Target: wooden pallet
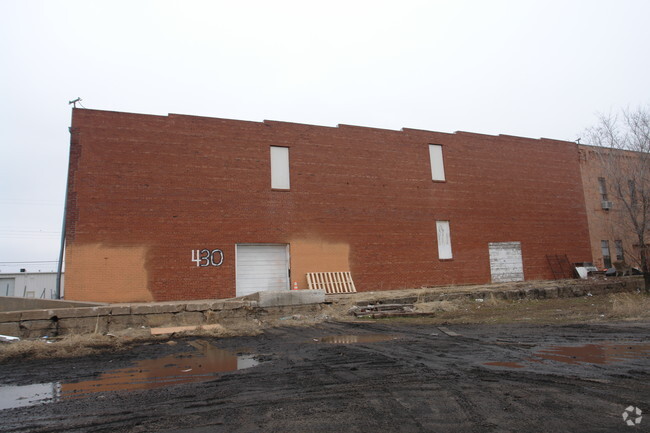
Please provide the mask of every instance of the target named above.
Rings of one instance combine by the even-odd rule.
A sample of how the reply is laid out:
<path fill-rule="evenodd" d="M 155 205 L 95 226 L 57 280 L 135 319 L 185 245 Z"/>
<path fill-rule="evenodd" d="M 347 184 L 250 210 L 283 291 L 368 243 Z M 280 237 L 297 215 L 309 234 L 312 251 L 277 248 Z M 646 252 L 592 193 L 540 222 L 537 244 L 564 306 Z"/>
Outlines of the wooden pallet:
<path fill-rule="evenodd" d="M 350 272 L 315 272 L 311 273 L 307 273 L 308 288 L 311 290 L 325 290 L 326 294 L 351 293 L 356 293 L 356 289 Z"/>

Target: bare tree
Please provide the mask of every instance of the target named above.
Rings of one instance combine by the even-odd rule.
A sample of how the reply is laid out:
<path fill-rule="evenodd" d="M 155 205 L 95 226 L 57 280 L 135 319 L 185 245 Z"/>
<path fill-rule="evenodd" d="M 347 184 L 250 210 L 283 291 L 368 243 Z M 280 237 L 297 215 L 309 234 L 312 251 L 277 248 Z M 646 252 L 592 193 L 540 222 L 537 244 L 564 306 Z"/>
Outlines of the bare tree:
<path fill-rule="evenodd" d="M 611 224 L 616 225 L 615 229 L 624 232 L 634 239 L 633 250 L 626 253 L 635 266 L 639 266 L 644 274 L 646 291 L 650 291 L 650 178 L 650 106 L 631 110 L 623 110 L 617 115 L 599 115 L 597 124 L 586 131 L 591 144 L 599 147 L 598 151 L 603 171 L 607 177 L 608 189 L 613 199 Z"/>

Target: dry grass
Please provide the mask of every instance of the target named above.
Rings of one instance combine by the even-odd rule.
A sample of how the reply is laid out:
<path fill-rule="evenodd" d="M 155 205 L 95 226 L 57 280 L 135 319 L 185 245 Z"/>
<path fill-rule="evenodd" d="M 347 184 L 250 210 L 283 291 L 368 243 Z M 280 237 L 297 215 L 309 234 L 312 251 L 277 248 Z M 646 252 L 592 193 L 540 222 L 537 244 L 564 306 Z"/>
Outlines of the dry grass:
<path fill-rule="evenodd" d="M 507 301 L 498 298 L 493 295 L 495 294 L 490 293 L 490 294 L 486 299 L 485 297 L 484 303 L 486 306 L 493 307 L 501 307 L 507 304 Z"/>
<path fill-rule="evenodd" d="M 457 324 L 474 324 L 481 323 L 490 324 L 513 323 L 562 324 L 634 320 L 650 320 L 650 296 L 643 293 L 620 293 L 611 295 L 573 297 L 569 298 L 539 299 L 505 300 L 489 296 L 481 302 L 471 299 L 451 301 L 452 307 L 447 309 L 438 308 L 438 303 L 415 303 L 416 310 L 434 313 L 433 317 L 377 319 L 395 321 L 434 324 L 442 323 Z"/>
<path fill-rule="evenodd" d="M 261 334 L 262 332 L 260 325 L 254 321 L 251 322 L 247 321 L 243 321 L 239 324 L 234 323 L 227 326 L 222 325 L 212 328 L 206 329 L 200 328 L 194 331 L 183 332 L 175 335 L 186 336 L 198 336 L 224 338 L 238 336 L 253 336 Z"/>
<path fill-rule="evenodd" d="M 36 340 L 24 340 L 16 342 L 0 344 L 0 362 L 12 359 L 32 359 L 65 358 L 85 356 L 109 351 L 117 351 L 126 349 L 135 343 L 142 340 L 142 338 L 136 337 L 102 335 L 98 334 L 88 334 L 84 335 L 72 335 L 63 337 L 59 339 L 49 340 L 42 339 Z"/>
<path fill-rule="evenodd" d="M 650 318 L 650 298 L 646 295 L 638 293 L 619 293 L 610 297 L 611 307 L 610 317 L 629 319 L 629 320 L 646 318 Z"/>
<path fill-rule="evenodd" d="M 468 301 L 465 300 L 455 300 L 451 301 L 438 301 L 418 303 L 415 304 L 416 310 L 419 312 L 431 313 L 446 312 L 452 312 L 456 311 Z"/>

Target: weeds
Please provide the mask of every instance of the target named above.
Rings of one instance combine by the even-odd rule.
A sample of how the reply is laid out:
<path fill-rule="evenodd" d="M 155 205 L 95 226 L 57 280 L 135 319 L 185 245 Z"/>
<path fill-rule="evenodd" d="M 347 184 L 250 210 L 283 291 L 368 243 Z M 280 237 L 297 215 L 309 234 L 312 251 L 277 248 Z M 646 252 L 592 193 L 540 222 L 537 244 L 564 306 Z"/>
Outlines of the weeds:
<path fill-rule="evenodd" d="M 636 293 L 618 293 L 620 294 L 611 295 L 610 299 L 611 303 L 611 316 L 620 318 L 633 319 L 648 317 L 650 317 L 650 297 L 644 294 Z"/>
<path fill-rule="evenodd" d="M 505 300 L 495 297 L 493 293 L 490 293 L 489 297 L 485 298 L 484 304 L 491 307 L 501 307 L 506 305 L 507 303 Z"/>
<path fill-rule="evenodd" d="M 445 301 L 447 300 L 418 303 L 415 304 L 416 310 L 419 312 L 427 312 L 425 313 L 434 312 L 452 312 L 458 310 L 459 308 L 467 303 L 467 301 L 458 299 L 460 300 Z"/>
<path fill-rule="evenodd" d="M 34 359 L 65 358 L 85 356 L 108 351 L 117 351 L 126 349 L 141 339 L 129 337 L 115 337 L 106 335 L 94 334 L 87 334 L 85 335 L 74 335 L 66 336 L 56 340 L 48 340 L 44 339 L 34 340 L 24 340 L 7 344 L 0 345 L 0 362 L 12 359 Z"/>

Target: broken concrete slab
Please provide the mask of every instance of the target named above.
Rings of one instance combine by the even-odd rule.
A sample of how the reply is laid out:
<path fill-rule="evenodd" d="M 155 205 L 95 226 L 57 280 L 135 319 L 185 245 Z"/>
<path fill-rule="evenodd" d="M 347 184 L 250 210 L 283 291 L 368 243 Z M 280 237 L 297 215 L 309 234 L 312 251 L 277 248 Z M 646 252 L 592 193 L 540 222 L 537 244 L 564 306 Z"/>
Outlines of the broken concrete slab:
<path fill-rule="evenodd" d="M 18 322 L 6 322 L 4 323 L 0 323 L 0 334 L 18 336 L 22 335 L 22 333 Z"/>
<path fill-rule="evenodd" d="M 131 314 L 153 314 L 172 313 L 176 313 L 185 310 L 185 304 L 181 303 L 169 303 L 159 304 L 153 303 L 155 304 L 149 304 L 131 305 Z"/>
<path fill-rule="evenodd" d="M 5 322 L 17 322 L 19 321 L 21 316 L 21 312 L 2 312 L 4 313 L 0 313 L 0 323 Z"/>
<path fill-rule="evenodd" d="M 559 289 L 556 287 L 548 287 L 545 289 L 546 297 L 546 298 L 550 299 L 553 298 L 557 298 L 559 295 Z"/>
<path fill-rule="evenodd" d="M 205 318 L 203 312 L 199 311 L 186 311 L 184 312 L 176 313 L 172 319 L 172 323 L 181 326 L 188 326 L 193 324 L 202 323 Z"/>
<path fill-rule="evenodd" d="M 108 316 L 98 316 L 94 317 L 68 318 L 59 320 L 56 329 L 58 335 L 81 334 L 101 333 L 102 334 L 108 332 Z"/>
<path fill-rule="evenodd" d="M 124 329 L 141 327 L 146 325 L 146 320 L 144 315 L 120 315 L 116 316 L 110 316 L 109 327 L 111 331 L 123 330 Z"/>
<path fill-rule="evenodd" d="M 525 288 L 520 289 L 523 293 L 523 295 L 524 299 L 537 299 L 539 294 L 539 291 L 535 288 L 527 287 L 523 287 Z"/>
<path fill-rule="evenodd" d="M 325 300 L 325 290 L 295 290 L 293 291 L 266 291 L 260 292 L 250 295 L 249 300 L 257 302 L 257 306 L 262 308 L 271 307 L 314 304 L 323 303 Z"/>
<path fill-rule="evenodd" d="M 572 291 L 573 296 L 578 297 L 586 295 L 587 291 L 582 287 L 574 287 L 573 286 Z"/>
<path fill-rule="evenodd" d="M 147 327 L 156 327 L 167 326 L 172 325 L 174 314 L 172 313 L 162 313 L 160 314 L 148 314 L 144 315 L 146 322 Z"/>
<path fill-rule="evenodd" d="M 45 335 L 51 335 L 52 332 L 57 333 L 57 323 L 50 320 L 29 320 L 20 323 L 20 336 L 24 338 L 28 338 L 37 337 Z"/>
<path fill-rule="evenodd" d="M 211 310 L 214 303 L 212 302 L 194 302 L 192 303 L 188 303 L 186 306 L 185 310 L 189 312 L 201 312 Z"/>
<path fill-rule="evenodd" d="M 225 301 L 223 306 L 222 309 L 226 310 L 243 308 L 244 307 L 249 306 L 249 302 L 248 301 L 236 300 L 227 300 L 229 301 Z"/>
<path fill-rule="evenodd" d="M 54 310 L 47 310 L 52 311 L 53 315 L 52 317 L 57 317 L 58 319 L 69 318 L 77 318 L 92 317 L 108 315 L 111 311 L 111 307 L 105 306 L 99 307 L 71 308 L 58 309 Z"/>
<path fill-rule="evenodd" d="M 131 307 L 129 306 L 111 306 L 110 311 L 110 315 L 114 316 L 121 315 L 130 315 L 131 313 Z"/>
<path fill-rule="evenodd" d="M 32 310 L 30 311 L 25 311 L 21 312 L 20 321 L 28 321 L 49 320 L 56 315 L 53 310 Z"/>
<path fill-rule="evenodd" d="M 216 311 L 222 310 L 224 307 L 225 303 L 226 302 L 222 300 L 218 300 L 211 303 L 210 302 L 210 306 L 209 310 Z"/>

